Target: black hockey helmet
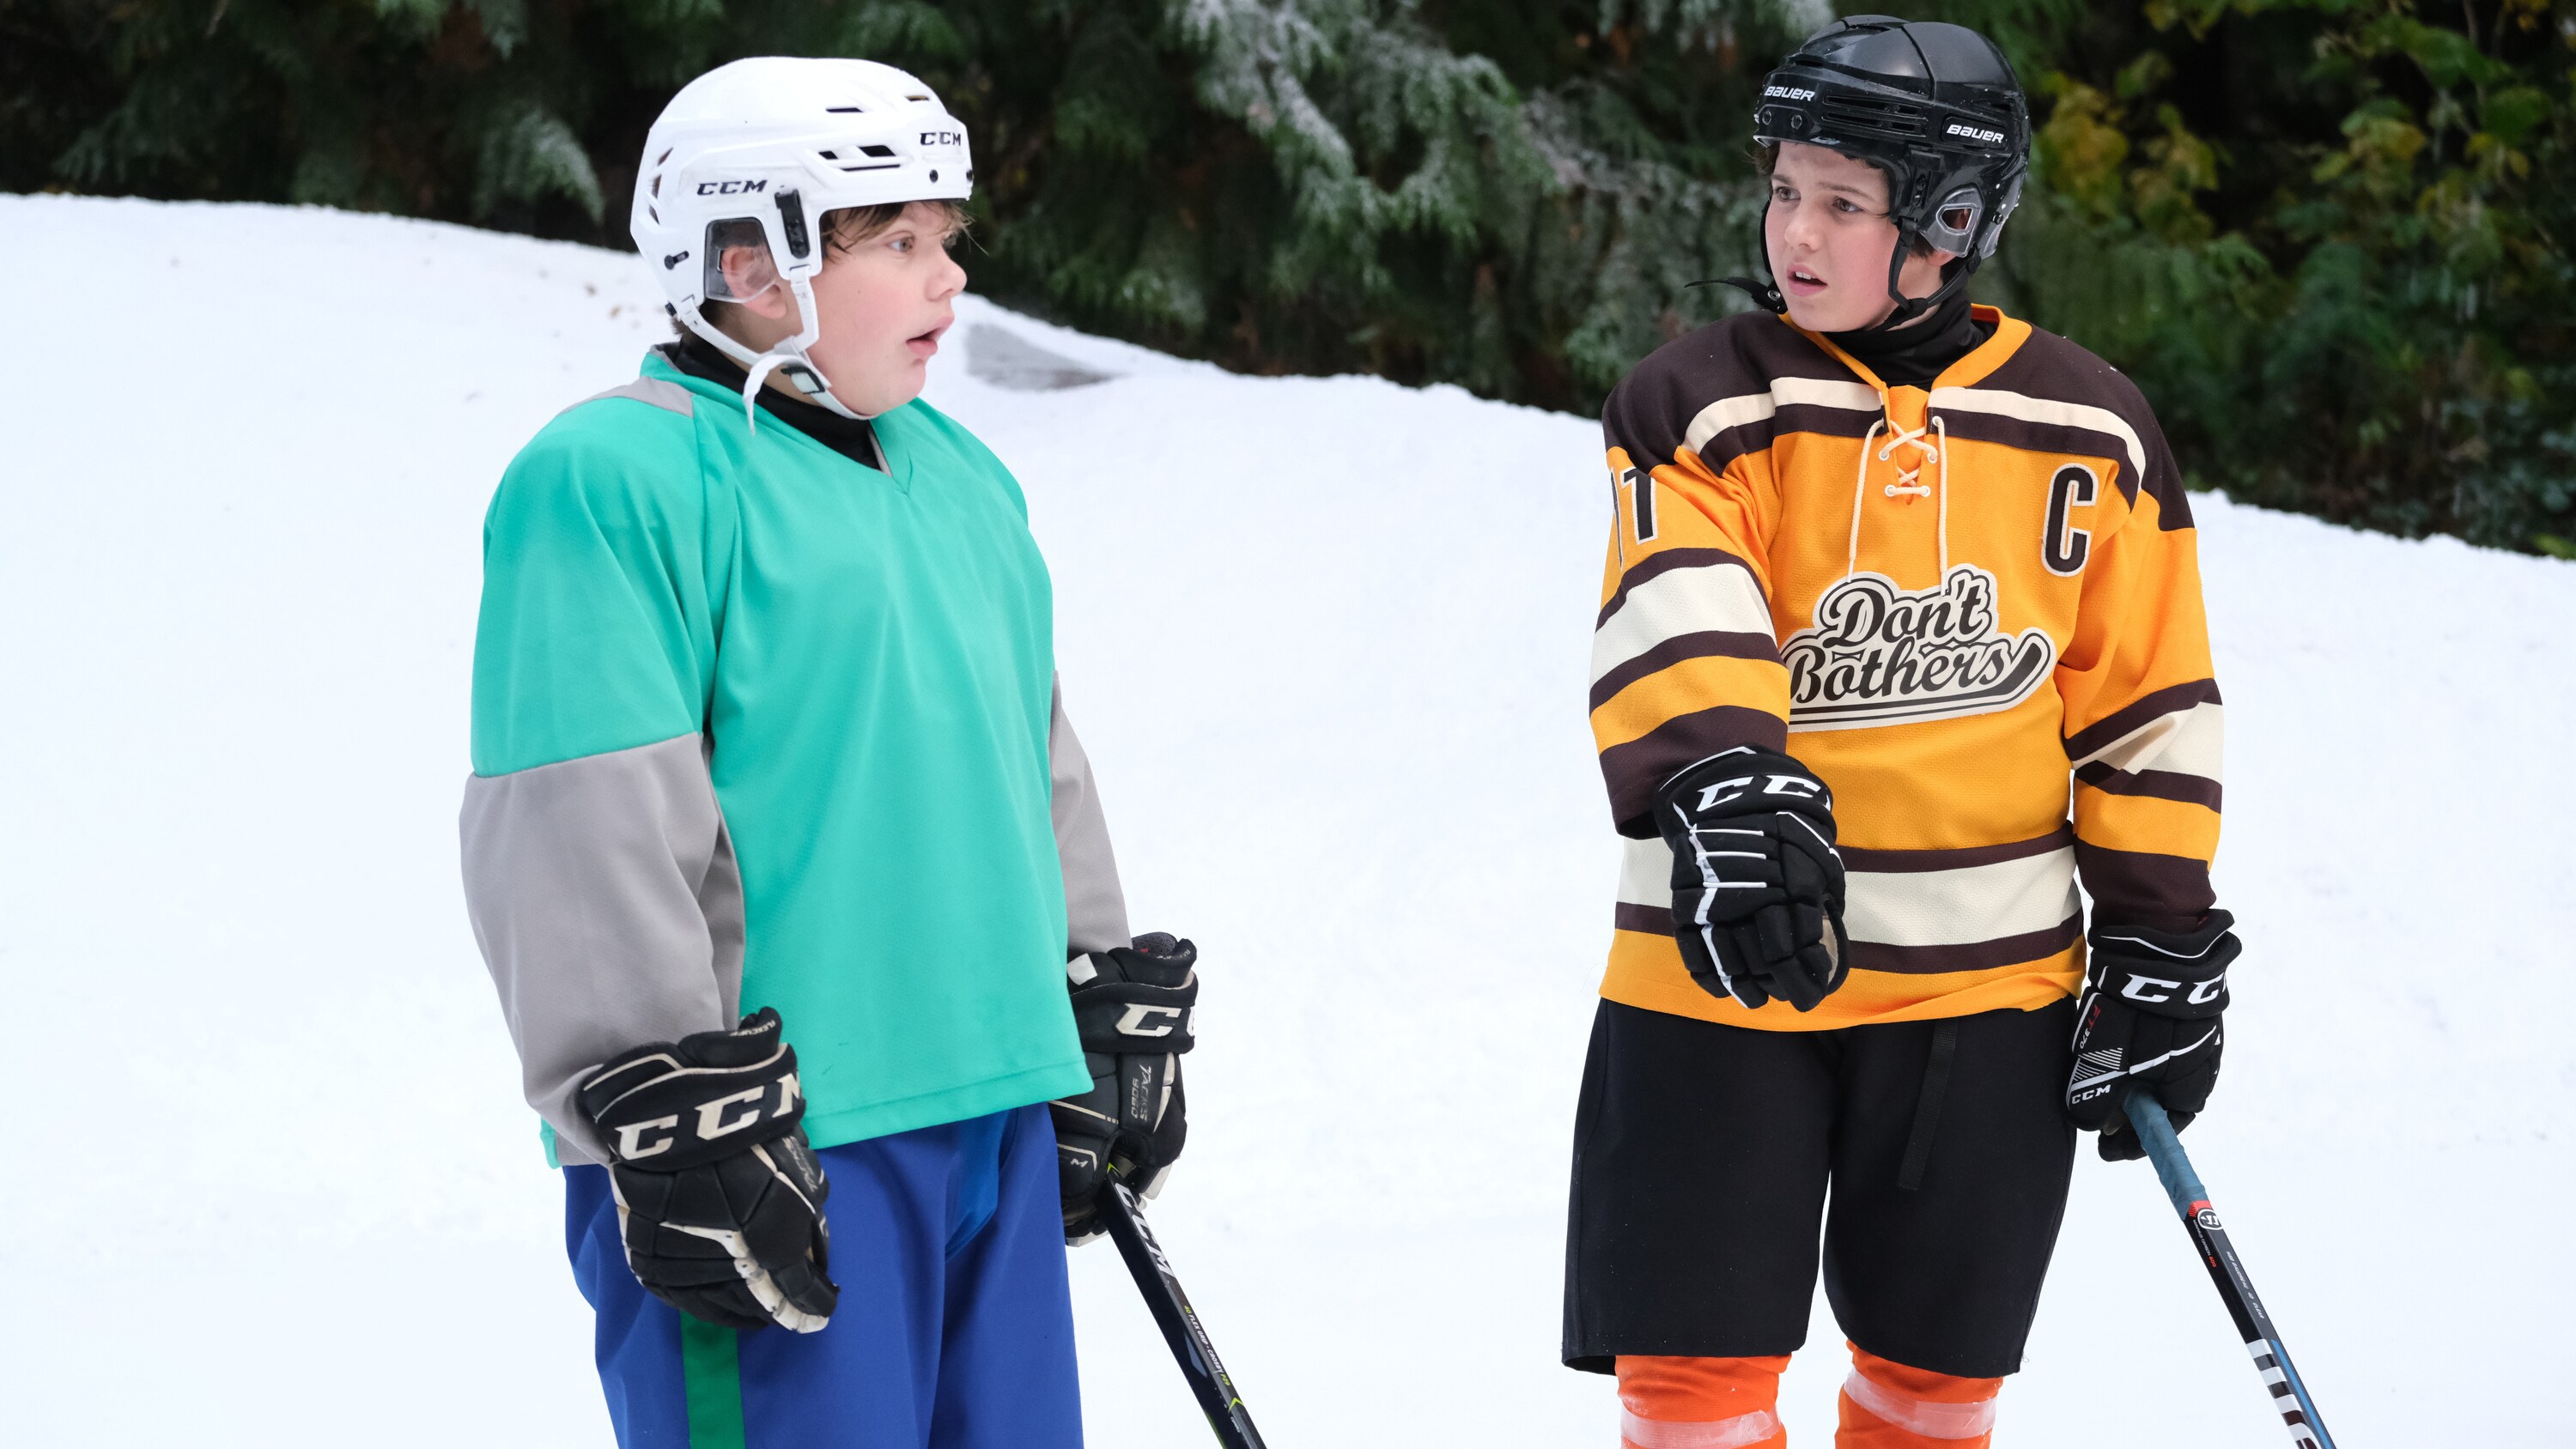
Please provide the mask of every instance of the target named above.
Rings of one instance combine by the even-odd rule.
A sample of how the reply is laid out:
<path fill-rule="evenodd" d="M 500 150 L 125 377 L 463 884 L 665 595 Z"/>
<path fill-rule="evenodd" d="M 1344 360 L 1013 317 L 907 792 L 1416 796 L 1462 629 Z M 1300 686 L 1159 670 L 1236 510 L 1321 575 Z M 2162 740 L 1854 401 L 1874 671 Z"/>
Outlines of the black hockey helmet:
<path fill-rule="evenodd" d="M 1900 232 L 1889 271 L 1889 290 L 1898 307 L 1882 326 L 1900 324 L 1945 299 L 1994 251 L 2004 224 L 2017 206 L 2030 163 L 2031 127 L 2023 91 L 2009 62 L 1990 39 L 1961 25 L 1868 15 L 1845 18 L 1809 37 L 1766 78 L 1753 133 L 1760 144 L 1797 142 L 1834 148 L 1876 166 L 1889 178 L 1890 218 Z M 1898 291 L 1898 277 L 1915 236 L 1962 258 L 1932 298 L 1908 299 Z"/>

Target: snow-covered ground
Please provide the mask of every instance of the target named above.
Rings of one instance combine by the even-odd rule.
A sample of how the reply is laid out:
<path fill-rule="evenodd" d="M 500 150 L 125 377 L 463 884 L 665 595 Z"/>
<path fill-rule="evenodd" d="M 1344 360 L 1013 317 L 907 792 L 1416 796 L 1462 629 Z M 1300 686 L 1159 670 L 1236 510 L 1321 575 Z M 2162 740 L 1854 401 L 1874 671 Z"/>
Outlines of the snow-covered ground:
<path fill-rule="evenodd" d="M 0 1393 L 12 1446 L 597 1446 L 608 1439 L 547 1173 L 460 904 L 454 856 L 482 508 L 505 459 L 554 410 L 626 377 L 663 323 L 631 257 L 426 224 L 312 211 L 0 196 L 0 274 L 17 278 L 17 344 L 0 363 L 0 752 L 14 764 L 0 849 L 0 974 L 14 1003 L 0 1073 L 12 1164 L 0 1202 Z M 1606 1383 L 1555 1366 L 1561 1215 L 1571 1111 L 1616 870 L 1581 705 L 1606 501 L 1588 423 L 1364 378 L 1252 380 L 1047 327 L 969 300 L 961 351 L 1026 369 L 1025 343 L 1114 379 L 1065 391 L 1005 391 L 943 357 L 931 392 L 1019 471 L 1057 578 L 1067 698 L 1098 765 L 1140 926 L 1194 934 L 1207 958 L 1191 1152 L 1155 1221 L 1273 1444 L 1610 1445 L 1616 1411 Z M 2188 1141 L 2322 1405 L 2348 1444 L 2566 1445 L 2576 1432 L 2563 1372 L 2576 1164 L 2576 886 L 2563 833 L 2576 817 L 2576 566 L 2339 530 L 2196 499 L 2232 738 L 2221 889 L 2248 941 L 2221 1095 Z M 2085 1156 L 2026 1373 L 2005 1392 L 2003 1444 L 2272 1446 L 2277 1422 L 2148 1171 Z M 1111 1449 L 1203 1445 L 1206 1434 L 1109 1247 L 1075 1255 L 1093 1443 Z M 1842 1351 L 1822 1316 L 1785 1392 L 1793 1436 L 1826 1443 Z"/>

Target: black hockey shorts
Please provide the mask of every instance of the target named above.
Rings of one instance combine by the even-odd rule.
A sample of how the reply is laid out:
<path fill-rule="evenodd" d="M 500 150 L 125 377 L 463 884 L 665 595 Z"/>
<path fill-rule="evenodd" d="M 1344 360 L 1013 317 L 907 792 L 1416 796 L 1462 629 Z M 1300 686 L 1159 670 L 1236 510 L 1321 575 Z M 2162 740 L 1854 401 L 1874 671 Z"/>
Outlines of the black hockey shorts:
<path fill-rule="evenodd" d="M 1596 1017 L 1577 1111 L 1562 1359 L 1576 1369 L 1612 1373 L 1616 1355 L 1735 1357 L 1790 1354 L 1805 1342 L 1821 1241 L 1825 1288 L 1840 1327 L 1857 1346 L 1903 1365 L 1971 1378 L 2016 1372 L 2063 1215 L 2076 1139 L 2061 1102 L 2070 1065 L 2071 999 L 2036 1011 L 2000 1010 L 1962 1018 L 1805 1032 L 1755 1031 L 1602 1001 Z"/>

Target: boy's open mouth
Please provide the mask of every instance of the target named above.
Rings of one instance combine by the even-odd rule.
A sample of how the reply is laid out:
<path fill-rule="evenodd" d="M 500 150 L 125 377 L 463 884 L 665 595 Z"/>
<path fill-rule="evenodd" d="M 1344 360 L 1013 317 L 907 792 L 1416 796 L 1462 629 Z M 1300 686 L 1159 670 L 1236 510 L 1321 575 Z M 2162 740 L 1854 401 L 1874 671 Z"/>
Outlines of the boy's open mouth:
<path fill-rule="evenodd" d="M 940 338 L 953 323 L 952 317 L 922 333 L 907 339 L 906 346 L 917 357 L 926 359 L 937 352 Z"/>
<path fill-rule="evenodd" d="M 1802 267 L 1791 267 L 1783 280 L 1791 290 L 1803 293 L 1821 290 L 1827 285 L 1811 271 Z"/>

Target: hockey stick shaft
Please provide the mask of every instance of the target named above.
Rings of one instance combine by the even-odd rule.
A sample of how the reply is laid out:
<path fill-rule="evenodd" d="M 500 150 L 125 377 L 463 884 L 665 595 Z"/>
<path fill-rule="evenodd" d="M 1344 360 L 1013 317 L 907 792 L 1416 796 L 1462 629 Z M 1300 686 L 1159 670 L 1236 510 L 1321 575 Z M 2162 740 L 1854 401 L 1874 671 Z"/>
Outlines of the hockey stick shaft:
<path fill-rule="evenodd" d="M 2281 1413 L 2293 1444 L 2303 1449 L 2334 1449 L 2334 1444 L 2225 1231 L 2162 1105 L 2143 1091 L 2131 1093 L 2123 1105 L 2172 1204 L 2181 1217 L 2266 1386 Z"/>
<path fill-rule="evenodd" d="M 1103 1220 L 1223 1449 L 1267 1449 L 1210 1340 L 1143 1217 L 1135 1196 L 1123 1183 L 1111 1183 L 1103 1197 Z"/>

